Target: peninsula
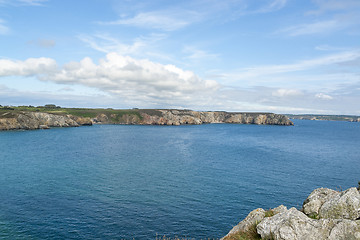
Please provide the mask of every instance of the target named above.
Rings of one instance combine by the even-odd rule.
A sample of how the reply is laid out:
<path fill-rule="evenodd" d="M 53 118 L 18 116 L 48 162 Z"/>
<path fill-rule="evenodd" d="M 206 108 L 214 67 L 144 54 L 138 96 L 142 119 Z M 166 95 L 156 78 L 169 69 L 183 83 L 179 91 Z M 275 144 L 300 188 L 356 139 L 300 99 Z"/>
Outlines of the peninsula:
<path fill-rule="evenodd" d="M 102 109 L 74 108 L 63 108 L 51 104 L 37 107 L 32 106 L 4 107 L 0 106 L 0 130 L 11 130 L 22 129 L 26 130 L 35 129 L 45 129 L 53 127 L 75 127 L 84 125 L 103 124 L 149 125 L 194 125 L 212 123 L 258 124 L 269 125 L 282 125 L 289 126 L 294 124 L 285 115 L 270 113 L 256 113 L 213 111 L 200 111 L 167 109 L 110 109 L 112 108 Z"/>

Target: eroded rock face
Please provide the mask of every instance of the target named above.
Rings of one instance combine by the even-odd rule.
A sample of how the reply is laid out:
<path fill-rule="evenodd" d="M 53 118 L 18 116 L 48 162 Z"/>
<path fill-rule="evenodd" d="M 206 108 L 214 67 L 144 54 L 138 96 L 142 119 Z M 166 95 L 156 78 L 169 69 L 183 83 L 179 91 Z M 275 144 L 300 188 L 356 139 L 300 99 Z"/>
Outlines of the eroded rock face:
<path fill-rule="evenodd" d="M 324 203 L 328 201 L 332 198 L 340 194 L 338 191 L 333 190 L 325 188 L 318 188 L 313 191 L 304 202 L 303 205 L 303 210 L 306 215 L 318 216 L 320 208 L 322 207 Z"/>
<path fill-rule="evenodd" d="M 330 199 L 324 203 L 320 209 L 319 214 L 319 218 L 330 218 L 339 219 L 337 218 L 355 220 L 360 217 L 360 195 L 359 191 L 355 188 L 351 188 Z"/>
<path fill-rule="evenodd" d="M 321 218 L 344 219 L 355 220 L 360 217 L 360 194 L 358 190 L 354 187 L 347 190 L 343 192 L 338 192 L 330 189 L 322 188 L 314 190 L 304 202 L 303 207 L 304 213 L 308 215 L 315 215 Z"/>
<path fill-rule="evenodd" d="M 263 208 L 258 208 L 249 213 L 249 215 L 242 221 L 239 224 L 232 228 L 232 229 L 226 236 L 221 239 L 224 240 L 236 239 L 235 236 L 239 233 L 248 231 L 250 228 L 259 223 L 266 217 L 266 212 Z M 284 205 L 280 205 L 280 206 L 276 208 L 271 210 L 274 215 L 287 211 L 287 209 Z"/>
<path fill-rule="evenodd" d="M 354 221 L 343 219 L 324 219 L 316 220 L 310 218 L 295 208 L 292 208 L 284 212 L 269 218 L 266 218 L 257 225 L 257 231 L 263 239 L 291 240 L 323 240 L 328 239 L 332 240 L 347 239 L 360 239 L 360 224 Z"/>
<path fill-rule="evenodd" d="M 21 113 L 14 114 L 14 116 L 10 118 L 4 118 L 0 119 L 0 130 L 6 130 L 27 129 L 45 129 L 51 127 L 76 127 L 80 125 L 68 116 L 57 115 L 39 112 L 23 112 Z"/>
<path fill-rule="evenodd" d="M 108 114 L 102 113 L 98 114 L 95 118 L 91 119 L 87 117 L 82 117 L 70 115 L 57 115 L 49 113 L 39 112 L 7 112 L 0 116 L 0 130 L 23 129 L 38 129 L 40 125 L 44 128 L 49 127 L 63 127 L 85 125 L 92 125 L 93 123 L 102 124 L 131 124 L 154 125 L 194 125 L 210 123 L 227 123 L 250 124 L 288 125 L 294 125 L 286 116 L 269 113 L 239 113 L 217 112 L 201 112 L 189 110 L 182 110 L 144 109 L 142 110 L 132 110 L 125 113 L 115 113 Z"/>
<path fill-rule="evenodd" d="M 139 122 L 139 124 L 166 125 L 179 125 L 190 124 L 194 125 L 208 123 L 227 123 L 250 124 L 289 125 L 294 125 L 286 116 L 282 115 L 275 114 L 269 113 L 240 113 L 218 112 L 200 112 L 188 110 L 157 110 L 157 114 L 141 113 L 142 118 Z"/>
<path fill-rule="evenodd" d="M 88 117 L 82 117 L 70 115 L 67 115 L 67 117 L 69 117 L 79 124 L 80 125 L 85 126 L 89 126 L 93 124 L 92 120 Z"/>

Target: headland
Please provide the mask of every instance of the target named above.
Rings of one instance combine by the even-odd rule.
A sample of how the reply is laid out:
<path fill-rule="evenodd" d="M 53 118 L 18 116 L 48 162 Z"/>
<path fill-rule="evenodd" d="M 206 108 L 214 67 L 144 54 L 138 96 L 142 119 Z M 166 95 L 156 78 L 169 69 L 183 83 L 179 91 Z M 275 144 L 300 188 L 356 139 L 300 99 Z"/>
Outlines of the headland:
<path fill-rule="evenodd" d="M 0 107 L 0 130 L 10 130 L 23 129 L 27 130 L 36 129 L 45 129 L 53 127 L 76 127 L 85 125 L 102 124 L 148 125 L 194 125 L 216 123 L 252 124 L 263 125 L 279 125 L 290 126 L 294 124 L 284 115 L 272 113 L 236 112 L 214 111 L 200 111 L 169 109 L 114 109 L 110 108 L 104 109 L 92 108 L 63 108 L 53 105 L 46 105 L 37 107 L 29 106 L 7 107 Z"/>

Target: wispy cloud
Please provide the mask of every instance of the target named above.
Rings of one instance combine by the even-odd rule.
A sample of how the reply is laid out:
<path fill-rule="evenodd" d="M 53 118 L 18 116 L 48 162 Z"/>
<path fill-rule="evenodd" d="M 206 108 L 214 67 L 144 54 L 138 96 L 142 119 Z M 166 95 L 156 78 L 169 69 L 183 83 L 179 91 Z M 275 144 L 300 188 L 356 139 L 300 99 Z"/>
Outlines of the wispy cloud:
<path fill-rule="evenodd" d="M 302 96 L 303 94 L 303 92 L 297 89 L 288 89 L 280 88 L 282 89 L 277 89 L 277 90 L 272 92 L 272 96 L 278 97 L 282 97 L 297 96 Z"/>
<path fill-rule="evenodd" d="M 48 2 L 48 0 L 0 0 L 0 5 L 4 5 L 21 6 L 43 6 L 43 3 Z"/>
<path fill-rule="evenodd" d="M 331 100 L 334 98 L 329 95 L 322 93 L 318 93 L 314 96 L 317 98 L 324 100 Z"/>
<path fill-rule="evenodd" d="M 114 21 L 108 22 L 102 22 L 99 24 L 110 25 L 126 25 L 138 27 L 142 28 L 157 29 L 165 31 L 173 31 L 184 27 L 188 25 L 197 18 L 197 14 L 195 12 L 185 11 L 181 12 L 181 15 L 178 11 L 168 10 L 163 11 L 145 12 L 138 13 L 134 16 L 130 18 L 125 18 Z"/>
<path fill-rule="evenodd" d="M 338 47 L 325 44 L 323 45 L 319 45 L 315 47 L 315 50 L 322 51 L 347 51 L 351 50 L 351 49 L 343 47 Z"/>
<path fill-rule="evenodd" d="M 179 5 L 175 4 L 170 8 L 159 9 L 155 11 L 148 11 L 146 8 L 148 4 L 145 4 L 141 7 L 137 6 L 134 15 L 128 12 L 120 14 L 121 18 L 115 21 L 99 22 L 99 24 L 108 25 L 121 25 L 132 26 L 141 28 L 154 29 L 169 32 L 184 28 L 195 23 L 207 21 L 225 22 L 234 20 L 244 15 L 266 13 L 280 10 L 286 6 L 288 0 L 268 0 L 266 3 L 259 6 L 252 1 L 236 0 L 226 0 L 222 1 L 208 0 L 193 0 L 191 1 L 185 1 L 188 3 Z"/>
<path fill-rule="evenodd" d="M 360 17 L 359 13 L 360 9 L 360 2 L 356 0 L 345 0 L 341 1 L 335 0 L 314 0 L 315 6 L 316 4 L 316 9 L 305 12 L 302 19 L 307 23 L 296 24 L 292 26 L 285 28 L 279 30 L 274 33 L 279 34 L 285 34 L 293 37 L 298 36 L 306 35 L 323 34 L 328 34 L 336 32 L 347 29 L 358 28 L 360 25 Z"/>
<path fill-rule="evenodd" d="M 38 40 L 29 41 L 28 44 L 37 46 L 41 48 L 51 48 L 55 46 L 56 44 L 55 40 L 49 39 L 36 39 Z"/>
<path fill-rule="evenodd" d="M 271 65 L 259 66 L 251 68 L 244 69 L 237 75 L 243 78 L 255 77 L 259 76 L 275 74 L 302 71 L 328 65 L 338 64 L 355 60 L 360 57 L 360 50 L 356 50 L 352 51 L 348 51 L 330 55 L 323 57 L 312 59 L 300 61 L 296 63 L 292 64 L 278 65 Z"/>
<path fill-rule="evenodd" d="M 17 0 L 21 3 L 26 5 L 39 6 L 43 5 L 43 3 L 49 1 L 47 0 Z"/>
<path fill-rule="evenodd" d="M 106 53 L 115 52 L 122 55 L 136 55 L 140 53 L 144 53 L 144 49 L 148 47 L 149 45 L 153 45 L 157 42 L 167 37 L 165 34 L 151 34 L 147 36 L 141 36 L 136 38 L 129 44 L 124 43 L 118 39 L 107 34 L 95 34 L 93 35 L 79 35 L 78 38 L 82 41 L 86 43 L 92 48 L 98 51 Z"/>
<path fill-rule="evenodd" d="M 279 30 L 275 33 L 279 34 L 283 33 L 290 36 L 294 36 L 307 35 L 317 34 L 328 33 L 342 28 L 342 24 L 339 22 L 335 20 L 329 20 L 325 21 L 320 21 L 307 24 L 302 24 L 293 26 L 283 29 Z"/>
<path fill-rule="evenodd" d="M 215 59 L 219 57 L 219 54 L 210 53 L 204 50 L 191 46 L 185 46 L 183 50 L 184 53 L 188 55 L 184 58 L 186 59 L 195 60 L 204 60 Z"/>
<path fill-rule="evenodd" d="M 269 3 L 265 5 L 254 11 L 252 12 L 255 13 L 265 13 L 277 11 L 285 7 L 288 1 L 289 0 L 274 0 Z"/>
<path fill-rule="evenodd" d="M 1 19 L 0 20 L 0 35 L 5 35 L 9 33 L 9 28 L 5 25 L 5 21 Z"/>
<path fill-rule="evenodd" d="M 360 2 L 357 0 L 340 0 L 342 1 L 336 0 L 313 0 L 313 2 L 317 5 L 317 9 L 309 11 L 305 14 L 312 15 L 320 15 L 329 12 L 349 11 L 352 11 L 360 8 Z"/>

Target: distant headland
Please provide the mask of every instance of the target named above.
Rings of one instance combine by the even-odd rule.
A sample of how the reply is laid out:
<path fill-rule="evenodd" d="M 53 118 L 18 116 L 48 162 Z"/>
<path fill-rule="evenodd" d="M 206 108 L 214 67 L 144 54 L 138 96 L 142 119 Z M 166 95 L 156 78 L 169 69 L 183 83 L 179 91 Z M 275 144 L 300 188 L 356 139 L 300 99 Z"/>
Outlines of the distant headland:
<path fill-rule="evenodd" d="M 311 120 L 316 120 L 335 121 L 343 121 L 356 122 L 360 122 L 360 116 L 350 115 L 328 115 L 310 114 L 285 114 L 288 118 L 292 119 Z"/>
<path fill-rule="evenodd" d="M 104 109 L 96 108 L 63 108 L 50 103 L 46 105 L 37 107 L 31 106 L 0 106 L 0 130 L 11 130 L 22 129 L 26 130 L 37 129 L 45 129 L 53 127 L 74 127 L 86 125 L 101 124 L 149 125 L 195 125 L 213 123 L 255 124 L 260 125 L 279 125 L 290 126 L 294 124 L 287 116 L 279 114 L 269 113 L 237 112 L 213 111 L 200 111 L 169 109 L 116 109 L 108 108 Z"/>

